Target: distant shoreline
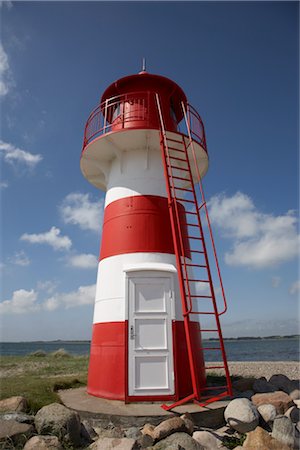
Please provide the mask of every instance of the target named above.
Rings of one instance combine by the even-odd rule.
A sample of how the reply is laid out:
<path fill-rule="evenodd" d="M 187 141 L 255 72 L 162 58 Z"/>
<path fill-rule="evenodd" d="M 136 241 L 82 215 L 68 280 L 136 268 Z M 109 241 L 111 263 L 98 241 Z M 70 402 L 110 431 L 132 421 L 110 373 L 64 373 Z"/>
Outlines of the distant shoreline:
<path fill-rule="evenodd" d="M 222 338 L 226 341 L 252 340 L 270 340 L 293 339 L 300 339 L 300 334 L 294 334 L 292 335 L 285 335 L 281 336 L 281 335 L 275 336 L 277 335 L 265 336 L 247 336 L 227 338 Z M 68 340 L 58 339 L 56 340 L 46 340 L 24 341 L 0 341 L 0 344 L 14 344 L 35 343 L 59 343 L 82 344 L 92 343 L 90 340 Z M 210 338 L 204 340 L 214 341 L 218 340 L 218 338 Z"/>

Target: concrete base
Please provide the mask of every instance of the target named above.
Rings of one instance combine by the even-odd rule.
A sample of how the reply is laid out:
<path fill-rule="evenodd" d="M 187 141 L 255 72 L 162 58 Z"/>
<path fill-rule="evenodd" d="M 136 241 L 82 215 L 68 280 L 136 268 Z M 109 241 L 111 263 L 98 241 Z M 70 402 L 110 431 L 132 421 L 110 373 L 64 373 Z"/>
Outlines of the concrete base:
<path fill-rule="evenodd" d="M 132 403 L 126 404 L 120 401 L 108 400 L 88 395 L 85 387 L 75 389 L 61 390 L 58 393 L 63 404 L 67 407 L 77 411 L 84 417 L 89 417 L 101 422 L 103 424 L 111 422 L 115 425 L 134 426 L 141 426 L 150 421 L 154 425 L 170 417 L 188 412 L 192 415 L 194 423 L 203 427 L 218 428 L 224 424 L 224 411 L 230 400 L 219 401 L 212 403 L 205 407 L 201 407 L 195 404 L 191 403 L 176 407 L 170 412 L 161 408 L 162 402 L 144 403 Z"/>

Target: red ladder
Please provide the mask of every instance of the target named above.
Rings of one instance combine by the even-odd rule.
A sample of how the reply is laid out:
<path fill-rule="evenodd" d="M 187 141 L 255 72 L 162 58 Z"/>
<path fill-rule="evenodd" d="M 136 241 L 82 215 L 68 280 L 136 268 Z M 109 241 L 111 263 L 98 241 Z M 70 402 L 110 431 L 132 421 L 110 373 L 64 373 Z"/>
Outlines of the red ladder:
<path fill-rule="evenodd" d="M 202 406 L 232 395 L 232 390 L 219 316 L 225 312 L 227 308 L 225 295 L 218 262 L 200 174 L 197 163 L 186 108 L 182 105 L 188 132 L 188 137 L 178 132 L 170 132 L 165 130 L 163 118 L 158 94 L 156 98 L 160 123 L 160 141 L 168 198 L 169 208 L 181 298 L 187 348 L 193 393 L 171 405 L 161 405 L 166 411 L 182 404 L 192 401 Z M 226 377 L 226 384 L 222 386 L 206 387 L 200 386 L 195 353 L 198 349 L 202 352 L 207 351 L 217 351 L 221 352 L 223 364 L 205 366 L 205 371 L 215 369 L 223 369 Z M 217 345 L 212 347 L 193 348 L 190 323 L 191 315 L 210 316 L 214 318 L 215 326 L 204 329 L 200 329 L 201 333 L 217 333 Z M 201 218 L 202 207 L 205 214 L 224 303 L 224 308 L 220 313 L 218 309 Z M 192 156 L 199 182 L 200 204 L 198 200 L 192 173 L 190 160 Z M 195 309 L 195 302 L 209 301 L 209 309 L 201 310 Z M 187 206 L 184 216 L 180 211 L 178 202 Z M 207 286 L 205 294 L 196 290 L 200 287 Z M 187 251 L 186 239 L 188 241 L 191 255 L 186 255 Z"/>

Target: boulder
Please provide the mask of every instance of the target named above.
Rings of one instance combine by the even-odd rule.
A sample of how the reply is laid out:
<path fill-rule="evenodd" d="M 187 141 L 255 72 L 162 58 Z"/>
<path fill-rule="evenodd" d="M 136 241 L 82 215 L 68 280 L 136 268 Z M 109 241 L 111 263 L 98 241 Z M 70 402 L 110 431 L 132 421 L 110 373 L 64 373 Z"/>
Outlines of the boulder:
<path fill-rule="evenodd" d="M 275 406 L 271 404 L 263 404 L 257 407 L 258 411 L 266 423 L 273 422 L 277 414 Z"/>
<path fill-rule="evenodd" d="M 238 380 L 233 382 L 232 385 L 233 389 L 238 390 L 236 391 L 242 392 L 250 390 L 253 390 L 253 385 L 256 380 L 255 378 L 242 378 Z"/>
<path fill-rule="evenodd" d="M 246 390 L 248 391 L 240 392 L 236 395 L 234 396 L 237 398 L 245 398 L 252 399 L 250 398 L 254 395 L 254 391 L 252 390 Z"/>
<path fill-rule="evenodd" d="M 273 438 L 276 439 L 283 444 L 289 446 L 293 446 L 294 442 L 294 429 L 292 421 L 287 417 L 283 415 L 281 416 L 277 416 L 275 419 L 273 424 L 272 435 Z"/>
<path fill-rule="evenodd" d="M 146 423 L 142 429 L 141 432 L 144 435 L 148 435 L 152 437 L 153 439 L 154 434 L 155 426 L 149 423 Z"/>
<path fill-rule="evenodd" d="M 24 412 L 28 409 L 28 404 L 26 398 L 21 396 L 15 396 L 1 400 L 0 401 L 0 412 L 8 412 L 13 411 L 20 412 Z"/>
<path fill-rule="evenodd" d="M 272 438 L 268 432 L 262 428 L 258 426 L 255 430 L 248 433 L 246 439 L 243 444 L 242 448 L 250 450 L 290 450 L 290 446 L 287 446 L 281 442 L 276 440 L 277 439 Z"/>
<path fill-rule="evenodd" d="M 113 449 L 120 450 L 133 450 L 137 448 L 134 439 L 126 438 L 110 438 L 104 437 L 106 438 L 101 438 L 96 441 L 88 447 L 89 449 L 94 450 L 109 450 Z"/>
<path fill-rule="evenodd" d="M 80 435 L 81 435 L 81 439 L 87 444 L 89 444 L 98 439 L 98 435 L 95 431 L 93 427 L 91 425 L 87 420 L 83 420 L 81 424 Z"/>
<path fill-rule="evenodd" d="M 35 417 L 35 426 L 39 434 L 49 434 L 57 436 L 61 441 L 69 445 L 79 446 L 81 439 L 80 440 L 81 425 L 80 418 L 77 412 L 73 411 L 58 403 L 53 403 L 42 408 L 38 411 Z"/>
<path fill-rule="evenodd" d="M 32 435 L 34 431 L 34 427 L 32 425 L 24 423 L 20 423 L 14 420 L 0 420 L 0 442 L 7 442 L 11 444 L 15 444 L 16 446 L 20 445 L 24 445 L 27 439 Z M 13 448 L 11 445 L 6 448 Z M 4 449 L 5 447 L 0 446 Z"/>
<path fill-rule="evenodd" d="M 181 432 L 177 432 L 158 442 L 152 449 L 157 450 L 203 450 L 205 449 L 188 434 Z"/>
<path fill-rule="evenodd" d="M 135 427 L 132 427 L 125 431 L 125 436 L 128 438 L 135 439 L 136 442 L 139 447 L 144 448 L 152 446 L 154 442 L 154 440 L 150 435 L 146 434 L 142 434 L 142 433 L 139 428 Z"/>
<path fill-rule="evenodd" d="M 191 435 L 193 434 L 194 428 L 194 423 L 192 419 L 192 417 L 190 413 L 186 413 L 180 416 L 180 417 L 184 422 L 186 427 L 186 431 Z"/>
<path fill-rule="evenodd" d="M 256 408 L 248 399 L 244 398 L 238 398 L 231 401 L 226 408 L 224 412 L 224 416 L 226 421 L 230 427 L 241 433 L 245 433 L 251 431 L 255 429 L 259 422 L 259 416 L 258 412 Z"/>
<path fill-rule="evenodd" d="M 259 393 L 254 395 L 251 399 L 253 404 L 258 407 L 259 406 L 265 404 L 272 404 L 276 409 L 277 414 L 284 414 L 289 408 L 289 407 L 293 405 L 293 401 L 292 400 L 285 392 L 277 391 L 276 392 L 268 393 Z"/>
<path fill-rule="evenodd" d="M 203 449 L 207 450 L 216 449 L 223 449 L 227 448 L 222 445 L 222 439 L 214 433 L 209 431 L 197 431 L 193 433 L 193 439 L 201 445 Z"/>
<path fill-rule="evenodd" d="M 281 374 L 277 374 L 272 376 L 269 381 L 274 385 L 276 386 L 278 390 L 282 390 L 286 393 L 294 400 L 300 399 L 300 387 L 299 380 L 291 380 L 286 376 Z"/>
<path fill-rule="evenodd" d="M 260 393 L 275 392 L 277 389 L 272 383 L 268 382 L 266 378 L 264 377 L 262 377 L 258 379 L 253 383 L 253 391 L 256 393 Z"/>
<path fill-rule="evenodd" d="M 124 433 L 122 429 L 120 427 L 110 426 L 106 428 L 98 427 L 94 427 L 94 429 L 98 436 L 98 438 L 119 438 L 119 439 L 124 437 Z"/>
<path fill-rule="evenodd" d="M 34 421 L 34 416 L 23 413 L 13 412 L 9 413 L 6 413 L 0 414 L 0 419 L 5 420 L 14 420 L 20 423 L 27 423 L 32 424 Z"/>
<path fill-rule="evenodd" d="M 284 415 L 289 418 L 290 418 L 293 423 L 296 423 L 300 421 L 300 409 L 295 406 L 292 406 L 286 411 Z"/>
<path fill-rule="evenodd" d="M 35 436 L 28 440 L 26 444 L 25 445 L 23 450 L 63 450 L 63 448 L 61 444 L 56 436 L 44 435 L 46 436 Z"/>
<path fill-rule="evenodd" d="M 166 420 L 165 420 L 155 427 L 155 428 L 152 435 L 153 439 L 158 441 L 165 438 L 170 435 L 174 433 L 184 431 L 184 432 L 188 431 L 185 423 L 184 420 L 179 417 L 173 417 Z"/>

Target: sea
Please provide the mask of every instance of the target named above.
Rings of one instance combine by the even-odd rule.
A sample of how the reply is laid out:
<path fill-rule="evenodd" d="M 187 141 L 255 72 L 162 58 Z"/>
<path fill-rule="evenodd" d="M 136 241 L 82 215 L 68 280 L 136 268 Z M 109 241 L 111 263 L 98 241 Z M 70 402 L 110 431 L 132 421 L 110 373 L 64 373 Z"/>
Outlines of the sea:
<path fill-rule="evenodd" d="M 287 338 L 257 339 L 253 338 L 249 339 L 244 339 L 240 338 L 232 340 L 225 340 L 224 342 L 228 361 L 299 361 L 300 357 L 300 345 L 299 337 L 294 338 Z M 88 355 L 90 350 L 90 341 L 64 341 L 60 340 L 56 341 L 12 342 L 4 342 L 0 343 L 0 351 L 1 355 L 15 355 L 23 356 L 34 352 L 38 350 L 42 350 L 48 353 L 55 351 L 62 348 L 73 355 Z M 217 361 L 221 360 L 220 352 L 212 351 L 205 351 L 205 357 L 206 361 Z M 212 341 L 205 341 L 204 347 L 216 347 L 216 342 Z"/>

